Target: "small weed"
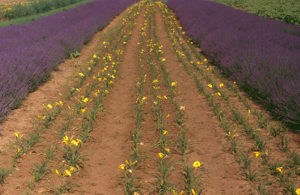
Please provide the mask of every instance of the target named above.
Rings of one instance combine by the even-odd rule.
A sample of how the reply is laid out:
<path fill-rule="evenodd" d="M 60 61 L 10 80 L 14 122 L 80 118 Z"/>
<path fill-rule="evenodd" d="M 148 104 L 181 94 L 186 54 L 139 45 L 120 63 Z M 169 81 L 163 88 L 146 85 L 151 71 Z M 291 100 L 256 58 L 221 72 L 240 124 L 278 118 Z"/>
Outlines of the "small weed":
<path fill-rule="evenodd" d="M 56 146 L 51 146 L 51 148 L 45 151 L 46 157 L 48 160 L 52 160 L 53 158 L 54 153 L 56 149 Z"/>
<path fill-rule="evenodd" d="M 280 150 L 284 152 L 287 152 L 289 148 L 290 139 L 284 136 L 279 137 L 281 138 L 280 140 L 280 144 L 279 147 L 280 145 Z"/>
<path fill-rule="evenodd" d="M 56 188 L 54 189 L 54 193 L 55 195 L 59 195 L 64 193 L 69 192 L 72 190 L 73 186 L 73 184 L 71 182 L 67 181 L 66 183 L 62 184 Z"/>
<path fill-rule="evenodd" d="M 35 164 L 35 167 L 37 168 L 33 169 L 32 174 L 35 182 L 37 182 L 41 180 L 43 176 L 47 173 L 48 168 L 47 167 L 47 161 L 42 161 L 40 165 L 39 164 Z"/>
<path fill-rule="evenodd" d="M 3 184 L 5 179 L 11 172 L 11 170 L 5 170 L 4 168 L 0 168 L 0 184 Z"/>

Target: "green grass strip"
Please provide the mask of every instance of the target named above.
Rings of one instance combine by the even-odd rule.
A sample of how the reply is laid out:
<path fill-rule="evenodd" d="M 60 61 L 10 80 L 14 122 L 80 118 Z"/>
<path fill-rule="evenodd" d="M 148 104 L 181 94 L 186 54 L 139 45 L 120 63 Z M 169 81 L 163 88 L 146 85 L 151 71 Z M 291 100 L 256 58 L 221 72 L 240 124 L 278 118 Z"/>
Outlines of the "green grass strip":
<path fill-rule="evenodd" d="M 91 0 L 84 0 L 77 3 L 69 5 L 65 7 L 63 7 L 49 11 L 47 12 L 34 15 L 27 16 L 14 19 L 10 20 L 7 20 L 0 22 L 0 27 L 2 27 L 12 25 L 23 24 L 31 22 L 37 20 L 37 19 L 45 17 L 51 15 L 61 12 L 67 11 L 71 9 L 84 4 L 93 1 Z"/>

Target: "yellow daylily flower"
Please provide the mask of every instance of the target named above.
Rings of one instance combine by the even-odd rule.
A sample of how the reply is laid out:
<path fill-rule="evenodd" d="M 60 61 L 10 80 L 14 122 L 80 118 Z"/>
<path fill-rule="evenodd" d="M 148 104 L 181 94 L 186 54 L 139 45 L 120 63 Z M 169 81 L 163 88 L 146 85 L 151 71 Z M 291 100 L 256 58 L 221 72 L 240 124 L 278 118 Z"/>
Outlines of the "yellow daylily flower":
<path fill-rule="evenodd" d="M 81 112 L 84 113 L 86 112 L 86 109 L 81 109 Z"/>
<path fill-rule="evenodd" d="M 78 74 L 80 77 L 84 77 L 84 74 L 83 73 L 79 73 Z"/>
<path fill-rule="evenodd" d="M 14 136 L 17 138 L 21 139 L 23 136 L 23 134 L 18 133 L 20 132 L 15 132 L 17 133 L 14 133 Z"/>
<path fill-rule="evenodd" d="M 281 173 L 282 173 L 283 169 L 283 167 L 277 167 L 276 170 L 277 171 Z"/>
<path fill-rule="evenodd" d="M 48 103 L 47 108 L 52 109 L 53 107 L 50 103 L 49 105 Z"/>
<path fill-rule="evenodd" d="M 125 170 L 126 165 L 125 164 L 121 164 L 121 166 L 120 164 L 118 168 L 122 170 Z"/>
<path fill-rule="evenodd" d="M 211 88 L 213 87 L 212 84 L 208 84 L 208 87 Z"/>
<path fill-rule="evenodd" d="M 297 190 L 295 191 L 297 195 L 300 195 L 300 188 L 297 188 L 299 189 L 295 189 Z"/>
<path fill-rule="evenodd" d="M 77 169 L 75 167 L 71 166 L 70 167 L 70 171 L 71 173 L 75 171 Z"/>
<path fill-rule="evenodd" d="M 254 154 L 257 159 L 261 154 L 260 152 L 259 152 L 253 152 L 253 154 Z"/>
<path fill-rule="evenodd" d="M 165 155 L 162 153 L 158 153 L 158 157 L 161 159 L 164 158 Z"/>
<path fill-rule="evenodd" d="M 60 174 L 58 170 L 56 169 L 55 171 L 58 176 L 60 176 Z"/>
<path fill-rule="evenodd" d="M 160 82 L 156 79 L 152 81 L 153 84 L 156 83 Z"/>
<path fill-rule="evenodd" d="M 172 82 L 171 85 L 173 87 L 177 85 L 177 82 Z"/>
<path fill-rule="evenodd" d="M 164 130 L 163 129 L 163 133 L 162 131 L 163 135 L 169 134 L 168 133 L 168 131 Z"/>
<path fill-rule="evenodd" d="M 69 170 L 65 170 L 64 172 L 64 176 L 71 176 L 72 175 L 70 171 Z"/>
<path fill-rule="evenodd" d="M 85 103 L 89 101 L 89 99 L 88 98 L 84 98 L 83 101 Z"/>
<path fill-rule="evenodd" d="M 195 161 L 193 164 L 193 167 L 197 168 L 201 166 L 201 163 L 199 161 Z"/>
<path fill-rule="evenodd" d="M 194 189 L 191 190 L 192 194 L 192 195 L 196 195 L 196 193 Z"/>

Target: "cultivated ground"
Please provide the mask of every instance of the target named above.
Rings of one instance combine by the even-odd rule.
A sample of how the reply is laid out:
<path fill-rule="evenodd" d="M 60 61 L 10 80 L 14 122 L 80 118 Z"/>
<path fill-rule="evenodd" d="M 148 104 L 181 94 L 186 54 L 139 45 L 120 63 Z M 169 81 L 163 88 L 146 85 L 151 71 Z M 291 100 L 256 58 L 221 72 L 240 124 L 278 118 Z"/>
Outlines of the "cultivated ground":
<path fill-rule="evenodd" d="M 164 4 L 141 1 L 128 9 L 114 19 L 108 27 L 94 36 L 93 40 L 83 48 L 79 57 L 67 60 L 51 75 L 52 79 L 30 95 L 17 110 L 12 111 L 1 126 L 1 152 L 0 161 L 2 165 L 1 175 L 4 179 L 0 188 L 2 194 L 59 194 L 63 193 L 86 194 L 201 194 L 209 195 L 222 194 L 234 195 L 243 194 L 295 194 L 299 183 L 299 146 L 300 136 L 292 133 L 279 122 L 273 120 L 268 114 L 252 101 L 231 81 L 226 80 L 199 52 L 192 42 L 188 40 L 171 11 Z"/>

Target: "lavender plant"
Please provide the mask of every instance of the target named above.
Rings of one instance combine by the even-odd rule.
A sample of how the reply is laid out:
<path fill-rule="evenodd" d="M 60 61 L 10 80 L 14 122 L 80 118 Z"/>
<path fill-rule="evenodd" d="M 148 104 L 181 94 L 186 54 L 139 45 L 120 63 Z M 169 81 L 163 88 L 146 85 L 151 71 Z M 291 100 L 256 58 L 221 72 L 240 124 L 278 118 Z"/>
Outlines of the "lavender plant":
<path fill-rule="evenodd" d="M 240 86 L 246 90 L 250 95 L 263 104 L 276 116 L 294 127 L 300 127 L 300 28 L 295 26 L 278 21 L 264 18 L 238 10 L 232 8 L 218 3 L 201 0 L 192 0 L 188 1 L 180 0 L 168 0 L 167 5 L 174 10 L 188 36 L 201 46 L 203 53 L 214 63 L 231 79 L 238 82 Z"/>

